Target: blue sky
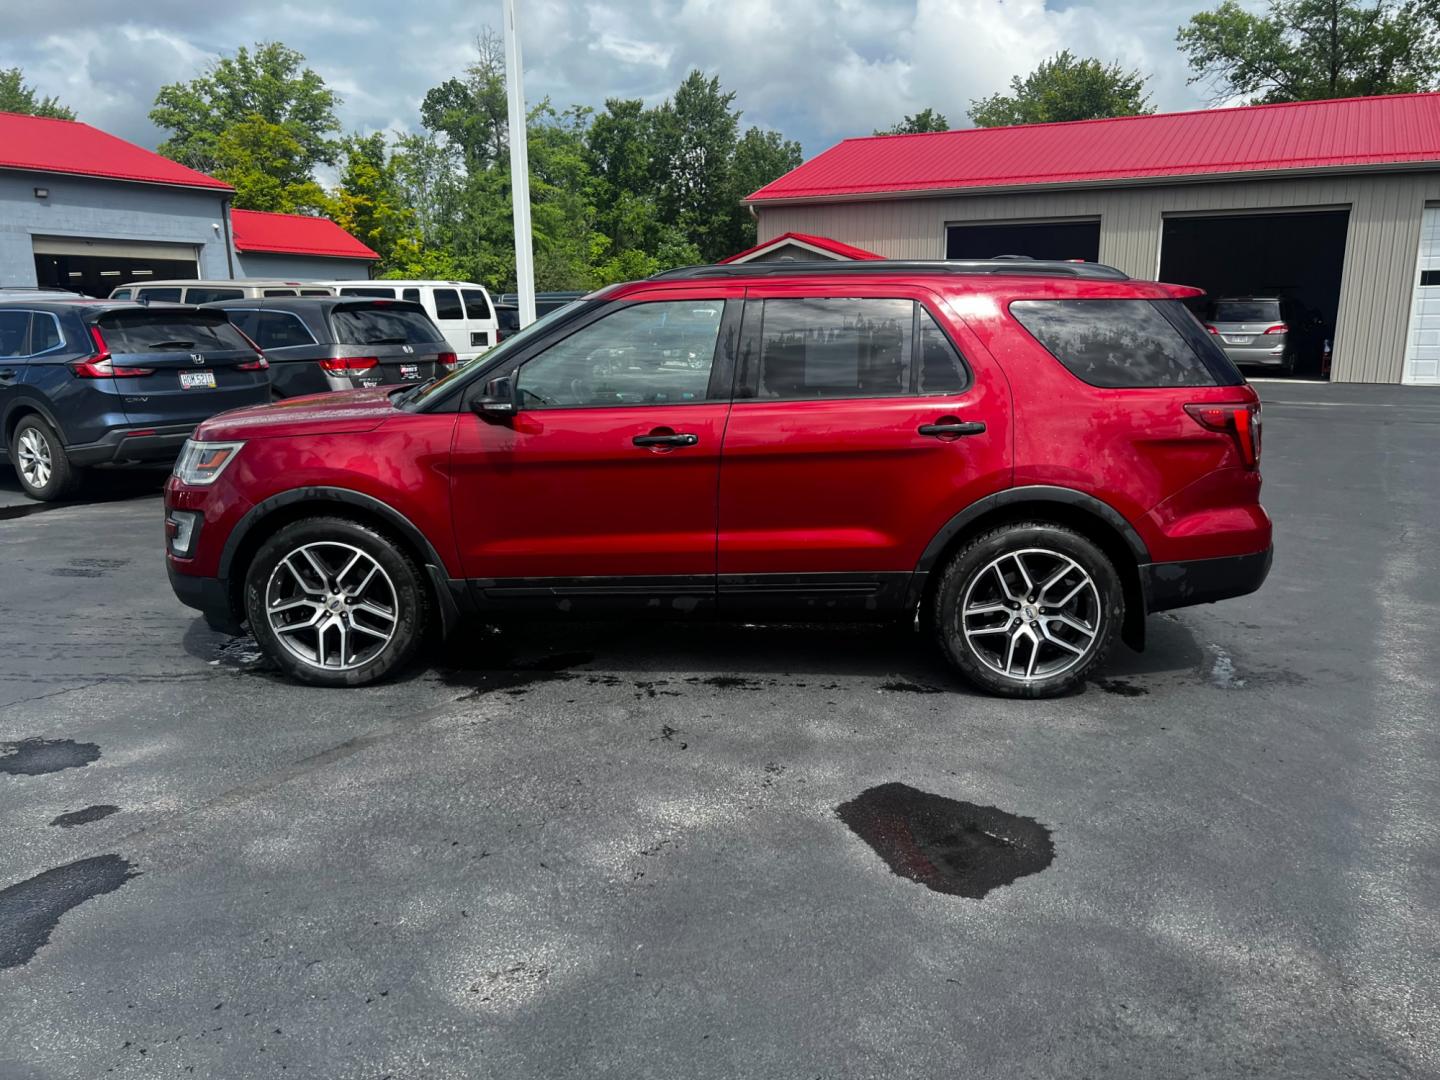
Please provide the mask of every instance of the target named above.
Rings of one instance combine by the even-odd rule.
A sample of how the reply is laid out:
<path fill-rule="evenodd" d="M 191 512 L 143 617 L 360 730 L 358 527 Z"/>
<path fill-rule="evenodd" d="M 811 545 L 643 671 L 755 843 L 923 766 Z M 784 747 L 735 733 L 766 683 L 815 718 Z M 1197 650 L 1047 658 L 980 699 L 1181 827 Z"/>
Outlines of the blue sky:
<path fill-rule="evenodd" d="M 719 76 L 750 123 L 771 127 L 801 141 L 808 157 L 847 135 L 863 135 L 929 105 L 961 126 L 969 100 L 1005 88 L 1010 79 L 1062 48 L 1139 67 L 1152 75 L 1153 101 L 1164 110 L 1202 107 L 1208 96 L 1202 87 L 1187 85 L 1184 64 L 1174 48 L 1175 30 L 1203 4 L 1150 0 L 519 0 L 528 99 L 599 105 L 610 95 L 662 100 L 692 66 Z M 345 99 L 340 118 L 348 130 L 417 129 L 419 104 L 427 88 L 460 71 L 473 56 L 473 39 L 484 26 L 500 27 L 501 7 L 495 0 L 421 0 L 407 5 L 366 0 L 213 4 L 202 0 L 148 0 L 142 6 L 96 0 L 6 0 L 0 39 L 0 67 L 22 66 L 30 82 L 74 107 L 81 119 L 150 147 L 161 137 L 145 118 L 159 85 L 192 77 L 211 58 L 257 40 L 278 39 L 298 49 Z"/>

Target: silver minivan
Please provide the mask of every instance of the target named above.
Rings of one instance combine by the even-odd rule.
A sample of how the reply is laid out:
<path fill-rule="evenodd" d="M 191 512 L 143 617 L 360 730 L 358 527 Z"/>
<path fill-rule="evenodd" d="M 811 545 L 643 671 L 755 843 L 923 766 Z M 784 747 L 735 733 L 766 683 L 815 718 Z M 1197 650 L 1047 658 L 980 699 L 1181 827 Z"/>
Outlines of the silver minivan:
<path fill-rule="evenodd" d="M 1207 330 L 1216 337 L 1229 359 L 1237 365 L 1275 367 L 1288 374 L 1294 369 L 1294 351 L 1291 345 L 1290 329 L 1282 312 L 1282 300 L 1277 297 L 1222 297 L 1214 301 L 1205 324 Z"/>
<path fill-rule="evenodd" d="M 443 333 L 462 363 L 479 356 L 497 343 L 498 320 L 488 291 L 482 285 L 460 281 L 378 279 L 366 281 L 326 281 L 313 283 L 332 288 L 341 296 L 386 298 L 419 303 Z"/>

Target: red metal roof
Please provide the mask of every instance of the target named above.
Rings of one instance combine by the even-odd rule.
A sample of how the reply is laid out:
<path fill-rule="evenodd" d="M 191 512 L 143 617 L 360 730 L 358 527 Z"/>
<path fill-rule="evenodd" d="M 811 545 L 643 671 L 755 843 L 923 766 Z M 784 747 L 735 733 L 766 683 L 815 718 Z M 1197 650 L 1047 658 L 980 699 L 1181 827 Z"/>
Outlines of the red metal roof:
<path fill-rule="evenodd" d="M 717 261 L 721 264 L 746 261 L 762 252 L 792 241 L 820 249 L 844 259 L 861 260 L 876 260 L 884 258 L 873 252 L 821 236 L 792 232 L 786 232 L 765 242 L 761 243 Z"/>
<path fill-rule="evenodd" d="M 1299 170 L 1407 163 L 1440 163 L 1440 92 L 1266 105 L 1062 123 L 847 139 L 750 195 L 750 200 L 809 199 L 855 195 L 1169 178 L 1199 175 Z"/>
<path fill-rule="evenodd" d="M 224 192 L 233 191 L 230 185 L 83 123 L 4 112 L 0 112 L 0 169 L 18 169 L 217 190 Z"/>
<path fill-rule="evenodd" d="M 308 255 L 355 259 L 379 260 L 378 254 L 328 218 L 235 209 L 230 213 L 235 247 L 239 252 L 259 252 Z"/>

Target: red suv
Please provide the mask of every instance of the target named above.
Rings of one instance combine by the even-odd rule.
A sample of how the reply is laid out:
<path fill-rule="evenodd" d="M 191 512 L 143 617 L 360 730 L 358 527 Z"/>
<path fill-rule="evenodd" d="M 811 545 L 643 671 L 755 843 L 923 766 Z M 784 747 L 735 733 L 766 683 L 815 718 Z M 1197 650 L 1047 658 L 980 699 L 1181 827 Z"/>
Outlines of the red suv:
<path fill-rule="evenodd" d="M 991 693 L 1038 698 L 1068 691 L 1101 661 L 1117 636 L 1140 648 L 1146 613 L 1246 594 L 1261 586 L 1271 563 L 1271 524 L 1259 502 L 1260 405 L 1253 391 L 1182 303 L 1198 290 L 1135 280 L 1105 265 L 997 260 L 971 263 L 788 263 L 688 268 L 605 289 L 551 313 L 472 364 L 428 384 L 344 392 L 223 413 L 200 426 L 167 485 L 167 563 L 174 592 L 221 630 L 247 623 L 266 653 L 298 680 L 332 686 L 368 684 L 407 663 L 431 628 L 449 634 L 465 616 L 641 616 L 801 621 L 921 618 L 959 672 Z"/>

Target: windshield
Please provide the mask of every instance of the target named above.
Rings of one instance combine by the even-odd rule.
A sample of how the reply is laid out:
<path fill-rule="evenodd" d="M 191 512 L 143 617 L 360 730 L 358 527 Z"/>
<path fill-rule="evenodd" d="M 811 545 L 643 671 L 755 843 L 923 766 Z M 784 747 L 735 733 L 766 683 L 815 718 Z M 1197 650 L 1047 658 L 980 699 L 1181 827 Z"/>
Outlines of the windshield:
<path fill-rule="evenodd" d="M 578 300 L 553 311 L 511 336 L 472 362 L 460 366 L 450 374 L 400 393 L 394 400 L 398 406 L 419 411 L 441 398 L 460 381 L 467 381 L 478 368 L 488 369 L 505 360 L 512 353 L 550 327 L 566 321 L 599 301 Z"/>

